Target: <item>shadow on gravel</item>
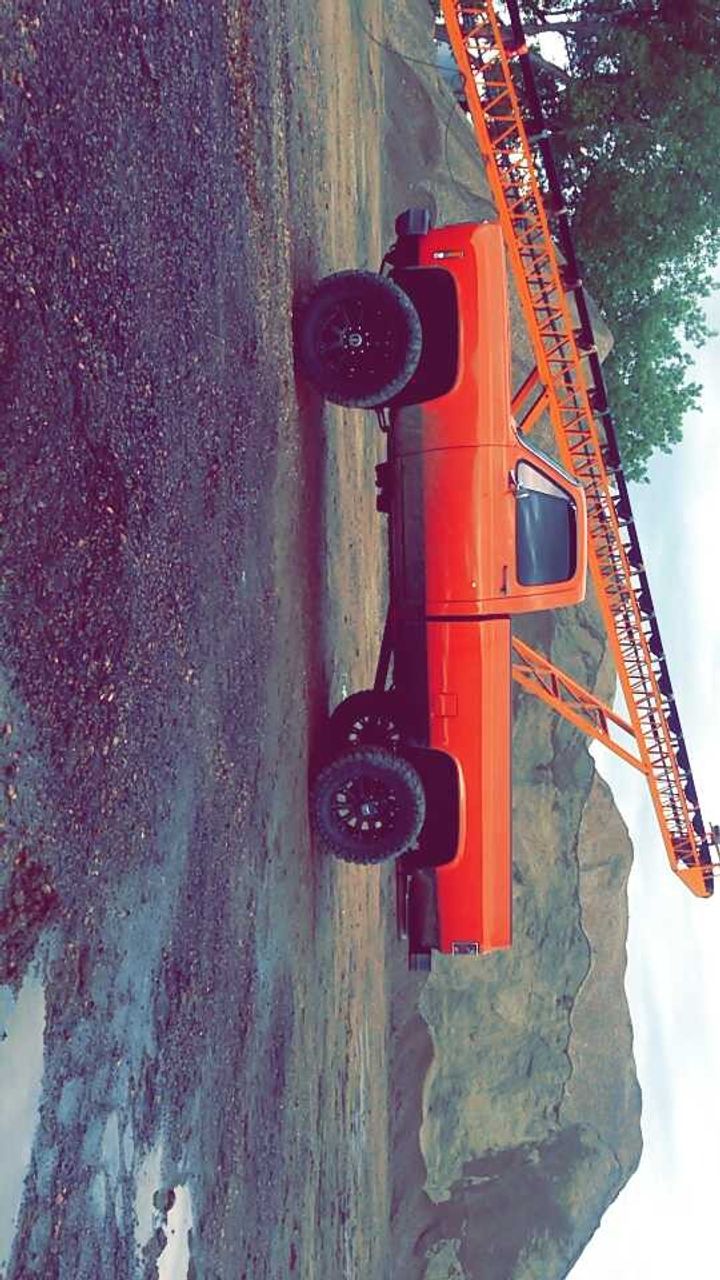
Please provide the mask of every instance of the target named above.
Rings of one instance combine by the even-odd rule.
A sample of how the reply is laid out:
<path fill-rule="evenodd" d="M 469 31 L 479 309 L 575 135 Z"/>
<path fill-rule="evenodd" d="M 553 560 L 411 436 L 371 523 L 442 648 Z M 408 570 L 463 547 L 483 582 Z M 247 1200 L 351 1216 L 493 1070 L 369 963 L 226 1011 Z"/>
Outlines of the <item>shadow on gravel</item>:
<path fill-rule="evenodd" d="M 8 683 L 9 855 L 0 874 L 2 979 L 17 986 L 34 952 L 42 959 L 46 989 L 45 1072 L 38 1128 L 8 1277 L 134 1275 L 138 1264 L 136 1184 L 144 1156 L 162 1142 L 157 1191 L 192 1181 L 195 1263 L 205 1275 L 227 1224 L 241 1266 L 247 1219 L 266 1242 L 284 1211 L 281 1194 L 266 1187 L 266 1170 L 279 1167 L 295 1012 L 293 947 L 313 956 L 314 940 L 294 938 L 292 921 L 272 922 L 277 900 L 299 859 L 306 918 L 326 889 L 306 849 L 307 708 L 326 702 L 321 586 L 324 466 L 321 418 L 316 402 L 294 403 L 288 306 L 292 291 L 272 121 L 282 102 L 252 13 L 245 14 L 243 83 L 252 101 L 241 102 L 228 63 L 229 35 L 219 7 L 180 2 L 160 17 L 124 5 L 110 12 L 75 0 L 9 32 L 5 197 L 10 229 L 0 278 L 7 325 L 3 370 L 5 478 L 9 495 L 4 633 Z"/>

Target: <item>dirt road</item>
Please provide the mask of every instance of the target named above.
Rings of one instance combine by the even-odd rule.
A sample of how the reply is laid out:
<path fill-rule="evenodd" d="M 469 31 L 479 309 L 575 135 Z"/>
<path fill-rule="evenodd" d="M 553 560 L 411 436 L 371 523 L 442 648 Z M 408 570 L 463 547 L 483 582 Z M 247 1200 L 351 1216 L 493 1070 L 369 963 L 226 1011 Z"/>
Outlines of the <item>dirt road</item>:
<path fill-rule="evenodd" d="M 330 705 L 371 678 L 384 594 L 382 531 L 374 510 L 372 469 L 381 446 L 363 416 L 326 410 L 293 375 L 291 320 L 294 299 L 329 269 L 376 264 L 382 252 L 378 163 L 382 107 L 379 55 L 351 4 L 124 0 L 111 6 L 76 0 L 18 0 L 4 8 L 5 67 L 2 288 L 7 327 L 2 353 L 3 439 L 8 495 L 5 756 L 9 838 L 2 870 L 3 977 L 18 985 L 31 954 L 40 959 L 47 1011 L 40 1116 L 7 1279 L 154 1276 L 173 1187 L 191 1193 L 191 1275 L 250 1279 L 389 1277 L 386 1045 L 386 945 L 397 963 L 387 875 L 370 874 L 315 859 L 307 831 L 307 771 Z M 379 20 L 378 2 L 361 6 L 365 24 Z"/>

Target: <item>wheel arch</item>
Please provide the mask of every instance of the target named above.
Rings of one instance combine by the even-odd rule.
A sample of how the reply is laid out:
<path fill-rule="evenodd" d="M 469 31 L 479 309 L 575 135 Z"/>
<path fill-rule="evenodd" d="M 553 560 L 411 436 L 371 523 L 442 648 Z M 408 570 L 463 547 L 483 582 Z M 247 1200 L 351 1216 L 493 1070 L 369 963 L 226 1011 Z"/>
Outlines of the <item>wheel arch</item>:
<path fill-rule="evenodd" d="M 403 744 L 402 753 L 420 776 L 426 796 L 426 808 L 425 821 L 419 838 L 417 851 L 407 856 L 414 866 L 435 867 L 452 861 L 456 854 L 463 827 L 461 807 L 463 798 L 463 786 L 459 767 L 453 756 L 435 748 Z"/>

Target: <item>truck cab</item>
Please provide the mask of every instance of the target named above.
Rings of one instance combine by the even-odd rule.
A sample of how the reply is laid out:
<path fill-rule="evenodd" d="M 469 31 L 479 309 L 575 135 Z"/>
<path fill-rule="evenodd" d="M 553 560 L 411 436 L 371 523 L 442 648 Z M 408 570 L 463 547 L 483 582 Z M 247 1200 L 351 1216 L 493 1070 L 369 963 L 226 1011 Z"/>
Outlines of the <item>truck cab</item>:
<path fill-rule="evenodd" d="M 352 328 L 345 367 L 355 404 L 363 395 L 363 381 L 357 377 L 359 342 L 366 343 L 373 377 L 385 376 L 393 390 L 371 406 L 384 413 L 389 455 L 380 470 L 380 507 L 388 514 L 390 601 L 386 639 L 375 688 L 342 704 L 331 720 L 330 759 L 313 784 L 313 818 L 322 843 L 338 856 L 366 862 L 396 858 L 412 966 L 426 967 L 432 950 L 467 955 L 508 947 L 511 941 L 511 619 L 515 614 L 576 604 L 584 598 L 587 563 L 585 495 L 580 483 L 518 433 L 511 411 L 509 328 L 505 255 L 500 228 L 493 222 L 432 228 L 411 212 L 398 219 L 398 242 L 389 256 L 389 283 L 402 294 L 402 318 L 376 339 L 360 308 L 344 307 Z M 396 362 L 382 360 L 407 322 L 411 354 L 398 378 Z"/>

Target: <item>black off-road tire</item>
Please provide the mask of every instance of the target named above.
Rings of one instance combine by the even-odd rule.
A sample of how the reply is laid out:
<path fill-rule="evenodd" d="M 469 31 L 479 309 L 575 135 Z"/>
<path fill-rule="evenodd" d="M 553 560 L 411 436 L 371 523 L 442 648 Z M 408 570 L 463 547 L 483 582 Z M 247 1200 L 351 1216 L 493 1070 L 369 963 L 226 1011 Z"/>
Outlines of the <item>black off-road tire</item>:
<path fill-rule="evenodd" d="M 425 794 L 421 780 L 415 769 L 401 757 L 379 747 L 356 748 L 334 759 L 317 776 L 311 788 L 311 811 L 313 826 L 323 850 L 340 859 L 358 864 L 376 864 L 399 857 L 416 843 L 425 819 Z"/>
<path fill-rule="evenodd" d="M 388 404 L 405 389 L 418 366 L 422 347 L 422 332 L 419 316 L 409 297 L 388 277 L 365 271 L 346 271 L 324 278 L 300 312 L 296 328 L 298 360 L 303 373 L 319 392 L 332 403 L 348 407 L 378 408 Z"/>
<path fill-rule="evenodd" d="M 391 692 L 376 692 L 372 690 L 363 690 L 349 696 L 335 708 L 329 721 L 331 746 L 334 751 L 372 746 L 378 746 L 394 751 L 398 749 L 403 737 L 405 719 L 399 699 Z"/>

